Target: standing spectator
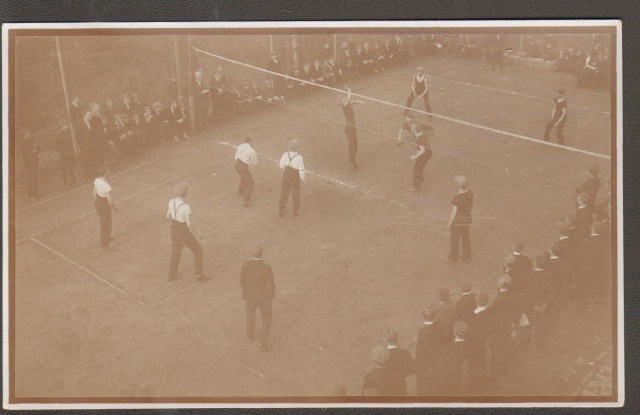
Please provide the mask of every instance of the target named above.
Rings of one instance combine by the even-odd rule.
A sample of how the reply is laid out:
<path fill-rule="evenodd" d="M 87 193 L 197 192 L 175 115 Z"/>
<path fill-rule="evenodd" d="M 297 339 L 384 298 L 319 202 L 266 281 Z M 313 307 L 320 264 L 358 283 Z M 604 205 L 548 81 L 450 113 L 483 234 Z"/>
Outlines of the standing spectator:
<path fill-rule="evenodd" d="M 387 347 L 383 346 L 377 346 L 373 348 L 372 359 L 372 363 L 370 369 L 364 376 L 361 391 L 361 396 L 370 395 L 370 393 L 364 393 L 372 389 L 377 389 L 379 395 L 389 395 L 388 391 L 389 389 L 389 380 L 385 369 L 389 359 L 389 355 Z"/>
<path fill-rule="evenodd" d="M 222 120 L 225 109 L 225 105 L 228 98 L 227 89 L 227 82 L 226 78 L 223 74 L 223 70 L 222 66 L 217 66 L 215 69 L 214 74 L 209 81 L 209 88 L 211 89 L 212 119 L 215 124 Z"/>
<path fill-rule="evenodd" d="M 416 385 L 417 395 L 422 396 L 433 395 L 436 388 L 437 379 L 435 377 L 435 370 L 438 357 L 442 343 L 443 335 L 437 322 L 435 322 L 436 312 L 433 307 L 427 306 L 422 311 L 423 325 L 419 331 L 416 344 L 414 365 L 416 376 Z"/>
<path fill-rule="evenodd" d="M 273 87 L 275 96 L 277 96 L 281 99 L 284 99 L 284 92 L 286 84 L 285 78 L 279 75 L 274 74 L 272 77 Z M 267 64 L 266 69 L 277 74 L 284 74 L 282 63 L 278 58 L 278 54 L 272 51 L 270 60 Z"/>
<path fill-rule="evenodd" d="M 410 352 L 406 349 L 398 348 L 397 343 L 397 333 L 390 328 L 385 331 L 384 339 L 387 345 L 387 350 L 389 357 L 386 367 L 386 371 L 389 382 L 389 388 L 386 395 L 403 396 L 407 395 L 406 377 L 414 373 L 413 368 L 413 358 Z"/>
<path fill-rule="evenodd" d="M 185 201 L 189 187 L 187 183 L 181 182 L 175 186 L 175 191 L 176 197 L 170 200 L 168 205 L 167 218 L 171 220 L 171 231 L 172 251 L 169 272 L 169 282 L 177 279 L 182 248 L 185 246 L 192 251 L 194 258 L 195 272 L 199 280 L 203 281 L 207 279 L 203 272 L 203 253 L 202 248 L 196 237 L 202 239 L 203 235 L 199 233 L 195 227 L 192 215 L 191 207 Z"/>
<path fill-rule="evenodd" d="M 385 40 L 385 44 L 382 52 L 385 57 L 384 62 L 386 68 L 388 68 L 394 65 L 395 63 L 395 59 L 396 57 L 394 49 L 391 45 L 391 43 L 389 39 Z"/>
<path fill-rule="evenodd" d="M 182 138 L 189 139 L 190 137 L 188 133 L 191 129 L 190 130 L 188 119 L 189 121 L 189 113 L 188 106 L 186 100 L 184 96 L 180 96 L 178 100 L 178 104 L 179 117 L 177 121 L 177 125 L 178 135 L 182 134 L 181 135 Z"/>
<path fill-rule="evenodd" d="M 411 160 L 415 161 L 413 172 L 413 177 L 412 181 L 413 187 L 409 190 L 412 192 L 416 192 L 420 191 L 421 185 L 424 180 L 424 171 L 428 162 L 431 158 L 433 153 L 426 135 L 424 132 L 433 128 L 420 124 L 412 124 L 412 132 L 415 137 L 418 150 L 414 155 L 410 156 Z"/>
<path fill-rule="evenodd" d="M 588 239 L 590 234 L 593 217 L 593 211 L 591 198 L 588 193 L 580 193 L 577 197 L 578 208 L 575 212 L 576 228 L 576 235 L 580 244 L 586 239 Z"/>
<path fill-rule="evenodd" d="M 589 203 L 591 207 L 595 206 L 597 200 L 597 196 L 601 185 L 601 181 L 598 176 L 599 172 L 599 168 L 595 165 L 591 165 L 587 167 L 587 172 L 590 177 L 581 185 L 576 188 L 574 192 L 578 194 L 583 193 L 589 194 L 590 198 L 590 203 Z"/>
<path fill-rule="evenodd" d="M 490 295 L 486 292 L 482 291 L 477 293 L 475 298 L 476 302 L 476 308 L 474 309 L 470 318 L 467 322 L 469 330 L 467 336 L 472 353 L 470 357 L 469 366 L 470 378 L 474 391 L 480 393 L 483 391 L 484 382 L 481 381 L 488 376 L 489 370 L 489 363 L 490 347 L 493 336 L 494 322 L 494 317 L 492 312 L 489 308 Z"/>
<path fill-rule="evenodd" d="M 326 85 L 331 86 L 335 86 L 336 82 L 336 78 L 337 74 L 335 73 L 334 72 L 334 65 L 333 67 L 329 60 L 327 60 L 323 62 L 322 69 L 323 76 L 325 80 Z"/>
<path fill-rule="evenodd" d="M 461 288 L 461 296 L 458 300 L 456 304 L 456 321 L 464 321 L 468 323 L 473 316 L 476 308 L 476 299 L 472 292 L 472 287 L 471 282 L 467 281 L 463 281 L 460 286 Z"/>
<path fill-rule="evenodd" d="M 416 67 L 416 73 L 412 79 L 411 87 L 412 91 L 409 95 L 407 99 L 406 104 L 405 113 L 408 113 L 414 100 L 424 100 L 425 110 L 428 114 L 429 121 L 432 121 L 432 116 L 431 114 L 432 110 L 429 101 L 429 92 L 427 82 L 427 76 L 424 72 L 423 67 Z"/>
<path fill-rule="evenodd" d="M 201 71 L 196 71 L 194 75 L 195 81 L 192 85 L 191 95 L 194 99 L 195 113 L 195 129 L 196 133 L 203 132 L 205 127 L 210 98 L 208 86 L 204 83 L 203 76 Z"/>
<path fill-rule="evenodd" d="M 292 194 L 293 206 L 293 216 L 298 216 L 301 214 L 300 209 L 300 182 L 305 182 L 305 174 L 303 158 L 297 151 L 300 143 L 297 139 L 292 139 L 288 145 L 288 151 L 283 154 L 280 160 L 279 165 L 284 171 L 282 182 L 279 206 L 279 216 L 284 218 L 284 210 L 290 194 Z"/>
<path fill-rule="evenodd" d="M 73 143 L 69 126 L 67 122 L 63 122 L 62 126 L 55 139 L 54 146 L 60 157 L 61 170 L 64 186 L 75 186 L 77 183 L 74 171 L 75 163 L 75 153 Z"/>
<path fill-rule="evenodd" d="M 96 154 L 98 150 L 95 142 L 93 138 L 91 123 L 92 114 L 88 112 L 83 115 L 83 120 L 76 131 L 78 136 L 78 142 L 81 152 L 81 159 L 83 167 L 83 175 L 85 180 L 92 182 L 95 178 L 95 172 L 96 166 L 101 164 L 97 162 L 97 156 Z"/>
<path fill-rule="evenodd" d="M 22 154 L 24 167 L 25 167 L 27 178 L 27 194 L 29 201 L 34 201 L 41 196 L 39 193 L 39 148 L 37 144 L 33 142 L 31 132 L 28 130 L 20 130 L 20 147 Z"/>
<path fill-rule="evenodd" d="M 469 228 L 472 222 L 471 212 L 473 207 L 473 193 L 467 189 L 468 185 L 468 179 L 464 176 L 456 176 L 454 180 L 458 190 L 458 194 L 452 199 L 452 213 L 447 227 L 451 229 L 450 244 L 451 249 L 449 257 L 444 261 L 454 265 L 458 258 L 458 250 L 461 241 L 463 254 L 462 260 L 468 262 L 471 258 L 471 252 L 469 234 Z"/>
<path fill-rule="evenodd" d="M 154 127 L 155 125 L 156 139 L 158 144 L 161 142 L 168 142 L 169 138 L 170 130 L 170 120 L 166 118 L 166 114 L 162 111 L 162 103 L 159 101 L 157 101 L 152 104 L 152 111 L 153 119 L 155 122 Z"/>
<path fill-rule="evenodd" d="M 517 300 L 513 293 L 510 289 L 512 281 L 510 275 L 503 275 L 498 282 L 498 292 L 491 306 L 494 317 L 494 327 L 493 336 L 491 339 L 491 349 L 493 374 L 497 376 L 503 376 L 510 365 L 513 354 L 513 341 L 520 316 Z"/>
<path fill-rule="evenodd" d="M 254 184 L 249 167 L 251 165 L 255 166 L 258 165 L 257 153 L 252 146 L 252 137 L 249 133 L 245 139 L 244 143 L 238 146 L 235 156 L 236 163 L 235 168 L 240 176 L 240 181 L 238 189 L 238 193 L 243 196 L 243 206 L 247 207 L 253 205 L 251 198 L 254 188 Z"/>
<path fill-rule="evenodd" d="M 269 341 L 269 335 L 272 322 L 272 302 L 275 297 L 275 283 L 272 268 L 262 260 L 263 252 L 262 246 L 257 246 L 253 253 L 253 258 L 244 262 L 241 269 L 240 284 L 242 288 L 242 298 L 246 304 L 247 319 L 246 326 L 246 334 L 250 341 L 254 340 L 255 333 L 256 311 L 259 307 L 262 317 L 262 335 L 260 341 L 260 349 L 264 351 L 270 350 Z"/>
<path fill-rule="evenodd" d="M 111 194 L 112 189 L 110 185 L 106 180 L 107 171 L 105 167 L 102 166 L 97 169 L 97 177 L 94 182 L 94 187 L 93 194 L 96 211 L 100 219 L 100 243 L 103 249 L 107 250 L 112 239 L 111 235 L 112 227 L 112 219 L 111 210 L 117 213 L 117 210 Z"/>
<path fill-rule="evenodd" d="M 364 102 L 360 100 L 351 100 L 351 89 L 347 87 L 347 94 L 343 95 L 338 98 L 338 103 L 341 107 L 345 120 L 345 124 L 344 131 L 348 140 L 348 155 L 349 165 L 354 169 L 359 168 L 356 162 L 357 142 L 357 132 L 355 120 L 355 114 L 353 108 L 353 104 L 364 104 Z"/>
<path fill-rule="evenodd" d="M 558 96 L 554 100 L 554 106 L 552 112 L 552 117 L 545 127 L 544 140 L 549 142 L 551 130 L 556 126 L 556 133 L 558 144 L 564 145 L 563 132 L 563 128 L 567 118 L 567 101 L 565 98 L 565 92 L 562 88 L 558 90 Z"/>
<path fill-rule="evenodd" d="M 342 71 L 342 75 L 344 80 L 351 81 L 355 79 L 355 76 L 353 68 L 353 55 L 347 44 L 347 46 L 340 55 L 340 59 L 338 60 L 338 64 Z"/>
<path fill-rule="evenodd" d="M 319 60 L 315 60 L 313 68 L 311 68 L 312 77 L 315 79 L 315 82 L 323 86 L 326 82 L 324 75 L 324 72 L 322 68 Z"/>
<path fill-rule="evenodd" d="M 80 107 L 80 100 L 78 94 L 72 94 L 71 97 L 71 104 L 69 107 L 71 128 L 73 128 L 74 134 L 78 134 L 78 130 L 81 128 L 83 121 L 84 114 Z"/>
<path fill-rule="evenodd" d="M 437 310 L 436 318 L 435 320 L 444 334 L 446 340 L 448 341 L 452 334 L 453 325 L 457 320 L 457 311 L 456 304 L 451 300 L 449 288 L 443 287 L 439 287 L 437 291 L 437 296 L 440 304 Z"/>
<path fill-rule="evenodd" d="M 141 103 L 140 97 L 138 93 L 134 92 L 131 97 L 132 99 L 131 105 L 132 111 L 142 117 L 145 106 L 145 105 Z"/>
<path fill-rule="evenodd" d="M 469 356 L 469 345 L 466 339 L 468 328 L 467 322 L 459 321 L 454 324 L 452 332 L 454 337 L 446 343 L 443 357 L 441 360 L 441 371 L 446 375 L 441 380 L 442 395 L 449 395 L 464 396 L 469 394 L 469 370 L 468 366 Z"/>
<path fill-rule="evenodd" d="M 512 284 L 511 289 L 518 295 L 519 295 L 527 290 L 527 281 L 529 276 L 532 271 L 533 265 L 531 258 L 524 254 L 525 244 L 523 241 L 515 241 L 512 246 L 512 252 L 510 256 L 513 258 L 513 263 L 511 266 L 511 271 L 509 274 L 512 278 Z"/>
<path fill-rule="evenodd" d="M 168 130 L 168 137 L 173 138 L 175 142 L 180 142 L 181 133 L 181 129 L 184 125 L 184 119 L 182 114 L 178 108 L 178 102 L 176 98 L 172 98 L 170 101 L 170 105 L 168 109 L 165 110 L 164 116 L 164 120 L 167 124 Z"/>

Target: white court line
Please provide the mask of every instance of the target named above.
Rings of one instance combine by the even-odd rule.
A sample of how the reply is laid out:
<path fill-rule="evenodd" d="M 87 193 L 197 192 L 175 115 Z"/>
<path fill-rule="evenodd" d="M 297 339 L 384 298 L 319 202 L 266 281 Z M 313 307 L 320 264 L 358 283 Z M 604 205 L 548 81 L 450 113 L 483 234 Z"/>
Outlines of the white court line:
<path fill-rule="evenodd" d="M 355 93 L 351 95 L 357 97 L 391 106 L 405 110 L 410 110 L 419 113 L 447 120 L 453 122 L 511 137 L 516 138 L 540 145 L 544 145 L 568 151 L 580 153 L 596 157 L 604 158 L 610 160 L 610 156 L 605 155 L 573 147 L 569 147 L 547 141 L 545 141 L 510 132 L 465 121 L 458 119 L 407 107 L 406 106 Z M 328 89 L 343 94 L 345 91 L 335 88 L 310 82 L 261 68 L 245 63 L 217 55 L 193 47 L 194 50 L 217 58 L 223 60 L 281 77 L 299 82 L 307 83 L 321 88 Z"/>
<path fill-rule="evenodd" d="M 32 237 L 28 238 L 33 241 L 52 252 L 84 271 L 105 284 L 113 288 L 129 298 L 146 307 L 146 304 L 127 293 L 120 288 L 88 269 L 81 265 L 59 252 L 38 240 Z"/>
<path fill-rule="evenodd" d="M 473 84 L 464 82 L 447 79 L 439 78 L 446 82 L 454 83 L 471 87 L 504 93 L 507 94 L 515 95 L 550 103 L 555 101 L 540 97 L 502 89 Z M 573 105 L 570 104 L 569 107 L 574 108 L 591 111 L 608 115 L 611 115 L 611 113 L 606 111 L 602 111 L 592 108 Z"/>

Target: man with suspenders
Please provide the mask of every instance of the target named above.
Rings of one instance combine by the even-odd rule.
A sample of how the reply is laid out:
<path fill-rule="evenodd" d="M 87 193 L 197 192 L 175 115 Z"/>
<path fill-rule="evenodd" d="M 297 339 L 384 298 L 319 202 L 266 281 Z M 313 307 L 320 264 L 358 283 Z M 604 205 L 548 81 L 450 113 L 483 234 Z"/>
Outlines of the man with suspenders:
<path fill-rule="evenodd" d="M 293 205 L 293 216 L 300 216 L 300 181 L 305 182 L 305 175 L 303 159 L 301 155 L 296 152 L 300 144 L 296 138 L 288 143 L 288 151 L 282 155 L 279 165 L 284 171 L 281 190 L 279 208 L 279 216 L 284 218 L 284 210 L 288 200 L 290 192 L 292 193 Z"/>
<path fill-rule="evenodd" d="M 180 259 L 183 246 L 185 246 L 194 253 L 195 272 L 201 282 L 207 279 L 202 270 L 203 256 L 202 247 L 196 239 L 196 236 L 202 240 L 202 235 L 195 229 L 193 221 L 191 217 L 191 208 L 183 199 L 187 194 L 189 187 L 187 183 L 182 182 L 175 186 L 175 191 L 176 197 L 170 201 L 168 207 L 167 218 L 171 220 L 171 230 L 172 252 L 169 273 L 169 281 L 177 280 Z"/>

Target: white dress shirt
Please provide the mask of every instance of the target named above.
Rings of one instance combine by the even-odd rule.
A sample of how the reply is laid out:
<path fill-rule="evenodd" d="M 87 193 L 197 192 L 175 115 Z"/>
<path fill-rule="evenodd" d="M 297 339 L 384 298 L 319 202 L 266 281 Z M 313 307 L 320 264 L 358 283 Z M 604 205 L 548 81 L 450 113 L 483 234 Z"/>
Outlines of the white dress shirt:
<path fill-rule="evenodd" d="M 243 143 L 237 147 L 237 150 L 235 156 L 235 160 L 239 160 L 248 165 L 258 165 L 257 153 L 253 148 L 250 143 Z"/>
<path fill-rule="evenodd" d="M 302 156 L 297 153 L 293 151 L 286 151 L 282 156 L 279 163 L 281 170 L 288 166 L 298 170 L 299 171 L 300 179 L 304 182 L 305 178 L 304 164 Z"/>

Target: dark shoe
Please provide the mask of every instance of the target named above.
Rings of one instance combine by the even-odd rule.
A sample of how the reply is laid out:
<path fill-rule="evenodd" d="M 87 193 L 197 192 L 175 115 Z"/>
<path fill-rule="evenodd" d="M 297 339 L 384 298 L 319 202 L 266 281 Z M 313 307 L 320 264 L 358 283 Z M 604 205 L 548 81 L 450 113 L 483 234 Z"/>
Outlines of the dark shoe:
<path fill-rule="evenodd" d="M 242 206 L 247 207 L 252 206 L 255 204 L 251 202 L 246 202 L 248 203 L 243 203 Z"/>

